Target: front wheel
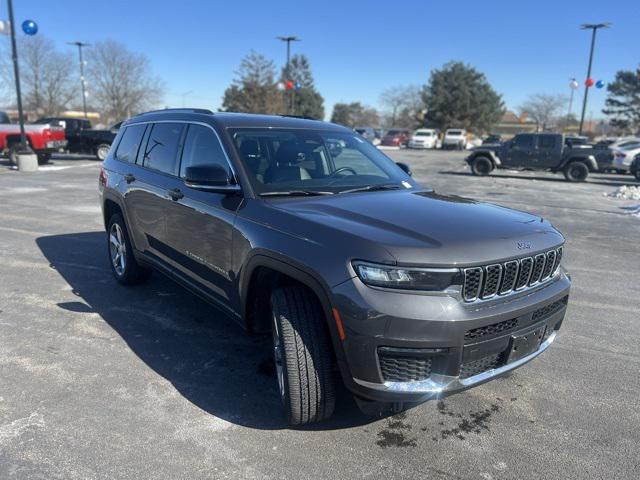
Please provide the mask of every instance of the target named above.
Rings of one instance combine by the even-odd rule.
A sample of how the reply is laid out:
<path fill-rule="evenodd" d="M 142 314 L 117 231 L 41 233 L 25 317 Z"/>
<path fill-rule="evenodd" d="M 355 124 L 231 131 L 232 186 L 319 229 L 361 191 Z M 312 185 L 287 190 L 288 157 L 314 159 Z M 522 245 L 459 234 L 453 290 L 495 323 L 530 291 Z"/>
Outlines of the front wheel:
<path fill-rule="evenodd" d="M 477 176 L 485 176 L 490 174 L 493 169 L 493 164 L 489 158 L 481 156 L 474 159 L 471 164 L 471 169 L 473 174 Z"/>
<path fill-rule="evenodd" d="M 273 349 L 280 396 L 288 422 L 292 425 L 300 425 L 319 421 L 329 418 L 333 413 L 335 402 L 335 396 L 331 365 L 330 342 L 322 309 L 316 297 L 304 286 L 295 285 L 275 289 L 271 296 Z"/>
<path fill-rule="evenodd" d="M 568 164 L 564 169 L 564 175 L 567 180 L 571 182 L 581 182 L 585 181 L 588 175 L 589 171 L 587 165 L 582 162 L 578 161 L 573 161 Z"/>
<path fill-rule="evenodd" d="M 100 161 L 104 161 L 106 159 L 110 149 L 110 145 L 106 144 L 102 144 L 98 145 L 95 151 L 96 156 Z"/>

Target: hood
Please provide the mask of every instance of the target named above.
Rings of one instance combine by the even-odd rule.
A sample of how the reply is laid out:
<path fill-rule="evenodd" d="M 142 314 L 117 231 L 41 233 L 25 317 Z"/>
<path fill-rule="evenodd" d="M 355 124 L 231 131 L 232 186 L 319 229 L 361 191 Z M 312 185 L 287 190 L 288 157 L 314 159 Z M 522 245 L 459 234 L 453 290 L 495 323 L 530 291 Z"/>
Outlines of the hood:
<path fill-rule="evenodd" d="M 565 239 L 548 221 L 530 214 L 460 197 L 440 195 L 432 191 L 388 191 L 384 192 L 366 192 L 311 198 L 271 201 L 271 206 L 299 219 L 292 222 L 290 217 L 282 228 L 302 230 L 298 233 L 331 248 L 344 248 L 352 258 L 375 261 L 380 259 L 363 257 L 358 253 L 372 251 L 374 246 L 383 248 L 400 264 L 435 266 L 462 266 L 484 264 L 516 257 L 521 257 L 560 245 Z M 312 224 L 317 224 L 319 238 L 314 235 Z M 531 247 L 522 251 L 523 246 Z"/>

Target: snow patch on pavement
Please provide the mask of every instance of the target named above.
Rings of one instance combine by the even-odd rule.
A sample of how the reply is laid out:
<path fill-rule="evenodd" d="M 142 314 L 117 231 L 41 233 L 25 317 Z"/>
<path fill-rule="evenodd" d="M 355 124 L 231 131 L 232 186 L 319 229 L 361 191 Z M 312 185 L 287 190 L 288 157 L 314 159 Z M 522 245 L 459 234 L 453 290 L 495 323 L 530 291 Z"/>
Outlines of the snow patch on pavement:
<path fill-rule="evenodd" d="M 633 200 L 640 200 L 640 186 L 629 186 L 625 185 L 620 187 L 613 192 L 603 194 L 605 197 L 618 199 Z"/>

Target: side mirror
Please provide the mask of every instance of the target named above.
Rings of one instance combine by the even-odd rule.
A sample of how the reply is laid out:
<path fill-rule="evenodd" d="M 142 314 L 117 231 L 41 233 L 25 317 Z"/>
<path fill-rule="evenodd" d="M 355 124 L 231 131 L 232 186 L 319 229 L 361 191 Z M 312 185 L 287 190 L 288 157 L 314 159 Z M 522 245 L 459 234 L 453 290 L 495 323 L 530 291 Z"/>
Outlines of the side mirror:
<path fill-rule="evenodd" d="M 412 172 L 408 164 L 401 162 L 396 162 L 396 163 L 407 175 L 412 176 Z"/>
<path fill-rule="evenodd" d="M 199 165 L 187 167 L 185 173 L 185 185 L 194 189 L 214 192 L 219 193 L 231 193 L 240 191 L 240 186 L 232 182 L 232 179 L 227 170 L 223 166 L 216 164 L 211 165 Z"/>

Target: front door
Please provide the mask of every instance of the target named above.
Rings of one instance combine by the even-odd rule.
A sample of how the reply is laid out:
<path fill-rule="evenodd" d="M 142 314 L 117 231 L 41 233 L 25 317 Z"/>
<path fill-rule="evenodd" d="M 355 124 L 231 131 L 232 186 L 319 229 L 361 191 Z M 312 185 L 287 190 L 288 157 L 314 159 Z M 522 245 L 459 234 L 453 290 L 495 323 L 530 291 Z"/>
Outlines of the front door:
<path fill-rule="evenodd" d="M 529 167 L 534 167 L 534 154 L 535 150 L 534 135 L 528 134 L 517 134 L 511 141 L 510 148 L 508 148 L 504 159 L 501 159 L 504 165 L 508 166 L 528 168 Z"/>
<path fill-rule="evenodd" d="M 183 183 L 187 167 L 191 166 L 218 163 L 231 173 L 230 163 L 213 128 L 199 124 L 190 124 L 186 133 L 178 177 L 174 178 L 171 189 L 174 193 L 172 201 L 167 204 L 166 217 L 167 243 L 174 255 L 172 262 L 182 273 L 204 286 L 224 303 L 228 303 L 233 278 L 232 265 L 232 250 L 234 226 L 237 211 L 242 201 L 241 195 L 232 196 L 189 188 Z"/>

